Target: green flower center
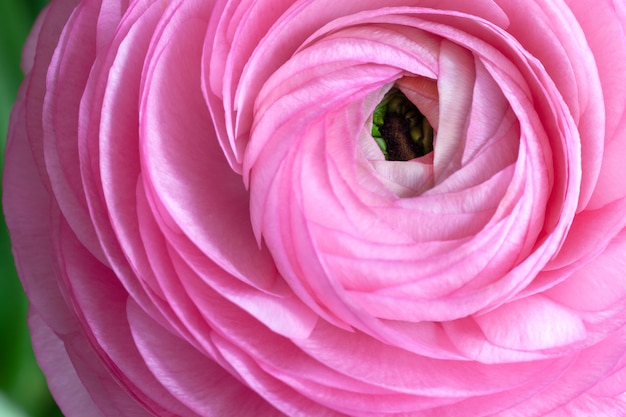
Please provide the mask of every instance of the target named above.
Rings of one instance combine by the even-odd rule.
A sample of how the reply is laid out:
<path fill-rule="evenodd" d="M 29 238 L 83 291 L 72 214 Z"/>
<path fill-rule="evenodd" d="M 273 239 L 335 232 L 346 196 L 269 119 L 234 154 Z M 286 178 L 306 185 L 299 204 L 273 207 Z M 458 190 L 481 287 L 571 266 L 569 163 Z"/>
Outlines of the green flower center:
<path fill-rule="evenodd" d="M 374 111 L 372 129 L 372 135 L 385 156 L 386 160 L 395 161 L 407 161 L 430 153 L 433 149 L 434 132 L 429 122 L 411 101 L 397 88 L 393 87 L 384 97 Z"/>

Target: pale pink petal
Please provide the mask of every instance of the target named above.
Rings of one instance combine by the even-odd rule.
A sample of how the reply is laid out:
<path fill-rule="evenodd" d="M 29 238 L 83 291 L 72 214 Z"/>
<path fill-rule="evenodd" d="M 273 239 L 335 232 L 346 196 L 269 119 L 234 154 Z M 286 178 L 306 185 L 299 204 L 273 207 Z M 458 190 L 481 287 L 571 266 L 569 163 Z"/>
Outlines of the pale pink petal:
<path fill-rule="evenodd" d="M 180 339 L 163 329 L 135 305 L 131 303 L 128 307 L 130 329 L 140 352 L 150 370 L 171 394 L 194 410 L 197 415 L 208 416 L 220 416 L 235 413 L 240 416 L 253 415 L 280 415 L 273 407 L 255 395 L 244 385 L 211 360 L 197 351 Z M 182 373 L 185 378 L 179 378 Z"/>
<path fill-rule="evenodd" d="M 623 256 L 626 243 L 624 232 L 622 232 L 610 242 L 608 247 L 604 248 L 601 254 L 581 268 L 576 270 L 563 281 L 545 292 L 548 297 L 577 311 L 602 311 L 611 307 L 626 297 L 626 282 L 622 278 L 626 269 L 626 261 Z"/>
<path fill-rule="evenodd" d="M 496 345 L 511 349 L 527 350 L 531 351 L 561 347 L 584 339 L 586 335 L 584 323 L 576 314 L 542 296 L 532 296 L 505 304 L 492 312 L 475 316 L 474 318 L 489 341 Z"/>
<path fill-rule="evenodd" d="M 265 289 L 271 288 L 275 279 L 274 268 L 266 252 L 258 250 L 248 222 L 248 199 L 240 177 L 231 171 L 218 146 L 200 88 L 200 68 L 192 64 L 200 57 L 203 28 L 206 23 L 199 11 L 190 10 L 186 13 L 195 13 L 186 18 L 184 13 L 176 13 L 156 49 L 151 55 L 150 69 L 146 75 L 147 88 L 142 92 L 141 127 L 141 150 L 142 165 L 146 172 L 146 191 L 152 195 L 153 210 L 161 215 L 170 226 L 180 230 L 203 252 L 228 271 L 248 282 Z M 186 69 L 184 76 L 178 76 L 179 66 Z M 204 18 L 207 18 L 210 8 L 204 5 Z M 197 191 L 203 188 L 207 193 Z"/>
<path fill-rule="evenodd" d="M 103 413 L 94 402 L 87 388 L 76 372 L 75 368 L 70 359 L 63 342 L 45 323 L 37 314 L 30 314 L 29 324 L 35 352 L 38 358 L 38 363 L 47 376 L 47 383 L 56 401 L 65 415 L 82 415 L 88 417 L 105 417 Z M 143 414 L 135 414 L 138 416 Z"/>

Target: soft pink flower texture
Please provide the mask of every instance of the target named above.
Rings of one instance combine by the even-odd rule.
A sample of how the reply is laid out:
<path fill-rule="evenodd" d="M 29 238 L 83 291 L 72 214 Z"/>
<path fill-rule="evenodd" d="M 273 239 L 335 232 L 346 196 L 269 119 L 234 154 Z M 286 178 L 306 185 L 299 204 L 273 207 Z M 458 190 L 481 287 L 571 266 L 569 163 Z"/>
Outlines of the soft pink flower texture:
<path fill-rule="evenodd" d="M 3 202 L 19 272 L 31 302 L 30 321 L 36 353 L 56 398 L 66 416 L 476 416 L 624 416 L 626 412 L 626 8 L 624 0 L 54 0 L 40 17 L 25 48 L 23 65 L 27 76 L 12 114 L 7 151 Z M 436 130 L 433 153 L 408 161 L 386 161 L 371 136 L 372 111 L 394 83 L 415 103 Z"/>

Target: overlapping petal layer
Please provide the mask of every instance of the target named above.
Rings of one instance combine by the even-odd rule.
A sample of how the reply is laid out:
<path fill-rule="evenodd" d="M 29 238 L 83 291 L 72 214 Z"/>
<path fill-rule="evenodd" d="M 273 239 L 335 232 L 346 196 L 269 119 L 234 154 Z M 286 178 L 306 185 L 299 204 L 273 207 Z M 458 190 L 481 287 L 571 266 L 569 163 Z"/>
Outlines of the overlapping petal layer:
<path fill-rule="evenodd" d="M 25 51 L 26 79 L 12 117 L 6 169 L 4 204 L 19 271 L 32 304 L 31 319 L 36 351 L 58 401 L 67 415 L 172 416 L 273 415 L 560 416 L 624 410 L 626 287 L 622 281 L 625 260 L 626 190 L 622 179 L 625 135 L 626 12 L 619 2 L 570 0 L 385 1 L 191 0 L 81 1 L 57 0 L 42 14 Z M 434 128 L 433 152 L 407 161 L 387 161 L 371 135 L 374 109 L 393 86 L 399 88 Z"/>

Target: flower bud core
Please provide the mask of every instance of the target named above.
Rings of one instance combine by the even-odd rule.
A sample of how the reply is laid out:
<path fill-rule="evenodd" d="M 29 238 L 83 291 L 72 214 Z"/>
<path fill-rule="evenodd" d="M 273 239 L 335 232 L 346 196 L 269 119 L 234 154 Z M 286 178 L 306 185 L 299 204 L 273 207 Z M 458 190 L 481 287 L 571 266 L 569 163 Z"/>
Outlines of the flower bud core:
<path fill-rule="evenodd" d="M 385 156 L 385 160 L 396 161 L 406 161 L 426 155 L 432 151 L 434 134 L 432 126 L 415 105 L 403 94 L 401 90 L 394 86 L 383 98 L 376 108 L 373 115 L 372 136 Z"/>

